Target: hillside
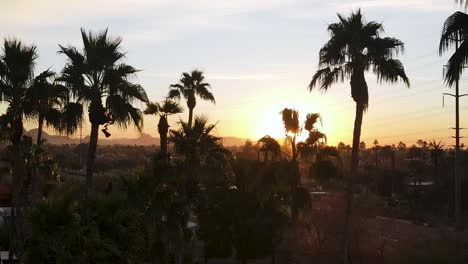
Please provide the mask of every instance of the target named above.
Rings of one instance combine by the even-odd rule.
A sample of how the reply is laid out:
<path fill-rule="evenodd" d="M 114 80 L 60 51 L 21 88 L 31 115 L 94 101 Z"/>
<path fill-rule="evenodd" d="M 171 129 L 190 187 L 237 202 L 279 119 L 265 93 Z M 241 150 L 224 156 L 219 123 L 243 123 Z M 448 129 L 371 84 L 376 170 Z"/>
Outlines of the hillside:
<path fill-rule="evenodd" d="M 103 145 L 139 145 L 143 146 L 158 145 L 160 140 L 158 137 L 154 137 L 146 133 L 142 133 L 138 138 L 104 138 L 101 134 L 99 139 L 98 144 Z M 77 138 L 71 138 L 66 136 L 60 135 L 51 135 L 43 131 L 43 139 L 47 140 L 49 144 L 61 145 L 66 144 L 79 144 L 81 139 Z M 227 147 L 234 146 L 239 146 L 245 143 L 246 139 L 234 137 L 223 137 L 223 145 Z M 23 133 L 31 137 L 35 140 L 37 136 L 37 129 L 32 129 Z M 89 136 L 85 136 L 82 140 L 83 143 L 87 143 L 89 140 Z"/>

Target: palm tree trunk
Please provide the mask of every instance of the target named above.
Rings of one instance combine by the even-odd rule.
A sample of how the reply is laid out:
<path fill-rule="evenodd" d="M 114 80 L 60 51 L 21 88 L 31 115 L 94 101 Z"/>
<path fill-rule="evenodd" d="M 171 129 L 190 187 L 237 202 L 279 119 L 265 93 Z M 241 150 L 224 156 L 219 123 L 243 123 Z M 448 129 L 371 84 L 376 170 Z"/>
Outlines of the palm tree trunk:
<path fill-rule="evenodd" d="M 295 161 L 297 157 L 296 142 L 296 136 L 294 136 L 291 143 L 292 143 L 292 160 Z"/>
<path fill-rule="evenodd" d="M 365 106 L 361 103 L 356 103 L 356 113 L 354 126 L 353 137 L 352 153 L 351 164 L 351 172 L 346 181 L 346 207 L 345 211 L 344 236 L 342 248 L 343 252 L 343 263 L 346 264 L 349 262 L 349 251 L 348 253 L 351 232 L 350 231 L 351 219 L 352 213 L 353 183 L 354 179 L 358 177 L 359 150 L 359 146 L 361 133 L 361 129 L 363 117 Z"/>
<path fill-rule="evenodd" d="M 160 133 L 160 142 L 161 154 L 163 158 L 167 157 L 167 144 L 168 146 L 167 139 L 167 133 Z"/>
<path fill-rule="evenodd" d="M 23 133 L 23 125 L 22 118 L 18 114 L 14 114 L 15 118 L 12 123 L 12 132 L 11 141 L 13 148 L 13 174 L 11 196 L 11 223 L 10 238 L 9 255 L 10 259 L 12 259 L 15 247 L 15 241 L 21 241 L 23 237 L 22 238 L 21 225 L 21 218 L 18 222 L 18 208 L 22 206 L 23 196 L 21 183 L 23 182 L 24 170 L 24 161 L 21 154 L 20 144 Z M 17 113 L 17 110 L 14 110 L 14 113 Z"/>
<path fill-rule="evenodd" d="M 39 114 L 38 123 L 37 140 L 36 146 L 37 145 L 39 145 L 42 139 L 43 126 L 44 120 L 44 116 L 41 114 Z"/>
<path fill-rule="evenodd" d="M 95 123 L 92 123 L 90 138 L 89 145 L 87 161 L 86 172 L 86 190 L 85 194 L 87 198 L 87 196 L 91 190 L 92 186 L 93 174 L 96 156 L 96 152 L 98 139 L 99 124 Z"/>
<path fill-rule="evenodd" d="M 189 108 L 189 114 L 188 125 L 191 129 L 192 126 L 193 114 L 193 108 Z"/>
<path fill-rule="evenodd" d="M 166 116 L 162 115 L 158 123 L 158 131 L 160 135 L 160 150 L 162 158 L 165 160 L 167 159 L 167 146 L 168 148 L 167 136 L 169 128 L 169 127 Z"/>

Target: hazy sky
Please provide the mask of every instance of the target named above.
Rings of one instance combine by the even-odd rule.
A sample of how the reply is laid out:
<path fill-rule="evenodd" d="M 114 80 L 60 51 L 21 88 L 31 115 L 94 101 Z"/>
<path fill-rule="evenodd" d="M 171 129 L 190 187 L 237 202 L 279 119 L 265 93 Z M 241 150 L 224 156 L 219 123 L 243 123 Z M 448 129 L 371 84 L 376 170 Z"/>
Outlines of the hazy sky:
<path fill-rule="evenodd" d="M 200 1 L 124 0 L 1 0 L 0 37 L 15 37 L 37 45 L 40 54 L 37 71 L 49 68 L 60 72 L 65 60 L 64 56 L 57 54 L 58 44 L 71 44 L 81 47 L 80 28 L 99 30 L 108 27 L 111 35 L 123 37 L 123 49 L 127 52 L 126 62 L 141 70 L 136 79 L 146 90 L 151 100 L 161 100 L 167 93 L 169 84 L 177 82 L 182 72 L 198 68 L 204 71 L 216 98 L 216 105 L 199 101 L 194 114 L 204 114 L 213 122 L 218 122 L 217 134 L 257 139 L 266 134 L 278 137 L 284 134 L 279 113 L 283 107 L 293 107 L 298 109 L 302 118 L 309 112 L 320 112 L 323 118 L 323 131 L 328 135 L 329 143 L 334 144 L 340 141 L 351 143 L 355 105 L 351 98 L 348 82 L 332 87 L 326 95 L 319 92 L 308 93 L 307 86 L 317 66 L 319 49 L 328 39 L 327 24 L 337 21 L 336 12 L 347 13 L 360 7 L 368 20 L 383 22 L 387 36 L 397 37 L 405 43 L 406 51 L 401 57 L 411 82 L 410 90 L 402 85 L 379 85 L 371 74 L 367 77 L 370 93 L 370 107 L 364 118 L 362 138 L 369 144 L 376 138 L 382 143 L 396 143 L 401 140 L 412 145 L 418 138 L 442 140 L 447 145 L 452 144 L 453 98 L 446 98 L 446 108 L 442 108 L 442 93 L 452 91 L 444 86 L 442 79 L 442 66 L 448 57 L 438 57 L 438 43 L 444 19 L 460 8 L 451 0 L 368 0 L 361 1 L 339 0 L 322 1 L 310 0 L 204 0 Z M 155 136 L 157 124 L 156 118 L 145 118 L 145 132 Z M 468 101 L 461 100 L 461 126 L 467 126 Z M 131 127 L 128 131 L 112 131 L 114 136 L 138 136 Z M 466 85 L 462 79 L 461 88 L 462 94 Z M 186 111 L 180 118 L 187 119 Z"/>

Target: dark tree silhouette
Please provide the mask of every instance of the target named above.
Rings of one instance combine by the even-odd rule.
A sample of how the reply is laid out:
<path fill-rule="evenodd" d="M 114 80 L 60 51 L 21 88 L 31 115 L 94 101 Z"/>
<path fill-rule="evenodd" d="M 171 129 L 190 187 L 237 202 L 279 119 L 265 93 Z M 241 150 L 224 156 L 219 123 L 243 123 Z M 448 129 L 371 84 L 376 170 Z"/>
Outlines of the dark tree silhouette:
<path fill-rule="evenodd" d="M 295 161 L 297 157 L 296 138 L 300 131 L 299 119 L 299 115 L 298 111 L 294 109 L 285 108 L 279 113 L 282 115 L 282 119 L 284 127 L 286 133 L 286 137 L 290 142 L 292 150 L 292 160 Z"/>
<path fill-rule="evenodd" d="M 144 114 L 151 115 L 159 115 L 158 130 L 159 135 L 160 133 L 160 141 L 161 153 L 163 157 L 167 157 L 167 147 L 168 143 L 167 141 L 167 137 L 169 130 L 169 124 L 167 119 L 169 115 L 177 114 L 182 112 L 183 108 L 177 103 L 171 100 L 167 99 L 160 103 L 154 103 L 152 102 L 148 103 L 147 108 L 144 110 Z"/>
<path fill-rule="evenodd" d="M 82 51 L 72 46 L 60 46 L 59 53 L 67 56 L 67 62 L 62 72 L 61 80 L 70 88 L 73 95 L 80 103 L 89 105 L 88 110 L 91 130 L 86 170 L 86 194 L 92 187 L 92 183 L 99 129 L 101 125 L 115 123 L 121 128 L 127 128 L 128 125 L 133 124 L 141 131 L 143 124 L 142 112 L 133 106 L 132 102 L 148 102 L 146 93 L 140 85 L 132 83 L 130 79 L 137 72 L 136 68 L 121 62 L 125 54 L 121 50 L 121 39 L 108 37 L 107 29 L 98 33 L 87 32 L 81 28 L 82 39 L 84 47 Z"/>
<path fill-rule="evenodd" d="M 213 95 L 209 90 L 211 86 L 210 84 L 205 82 L 205 77 L 202 71 L 198 70 L 194 70 L 190 73 L 184 72 L 178 84 L 171 84 L 168 98 L 180 100 L 181 96 L 187 100 L 187 105 L 189 112 L 188 126 L 191 127 L 193 118 L 193 110 L 196 105 L 196 96 L 199 96 L 201 99 L 210 101 L 215 104 L 215 99 Z"/>
<path fill-rule="evenodd" d="M 359 160 L 358 156 L 363 114 L 368 107 L 368 88 L 364 73 L 370 70 L 377 75 L 378 82 L 384 81 L 393 83 L 401 80 L 409 87 L 409 80 L 400 61 L 394 58 L 398 53 L 403 51 L 404 47 L 403 43 L 398 39 L 380 36 L 383 31 L 382 23 L 364 21 L 361 11 L 357 10 L 348 17 L 338 14 L 339 22 L 328 25 L 330 39 L 320 50 L 319 70 L 313 76 L 309 86 L 309 90 L 316 88 L 326 91 L 335 83 L 342 82 L 346 79 L 350 79 L 351 95 L 356 104 L 356 113 L 354 126 L 351 163 L 351 175 L 347 177 L 347 194 L 345 230 L 345 238 L 343 243 L 344 263 L 348 263 L 349 223 L 351 212 L 351 190 L 353 178 L 357 176 Z"/>
<path fill-rule="evenodd" d="M 37 119 L 38 123 L 37 140 L 37 146 L 42 142 L 42 135 L 44 124 L 48 127 L 52 128 L 58 132 L 62 132 L 62 106 L 68 97 L 68 89 L 54 80 L 55 76 L 54 72 L 47 70 L 38 75 L 35 79 L 33 84 L 26 93 L 25 111 L 28 116 Z"/>

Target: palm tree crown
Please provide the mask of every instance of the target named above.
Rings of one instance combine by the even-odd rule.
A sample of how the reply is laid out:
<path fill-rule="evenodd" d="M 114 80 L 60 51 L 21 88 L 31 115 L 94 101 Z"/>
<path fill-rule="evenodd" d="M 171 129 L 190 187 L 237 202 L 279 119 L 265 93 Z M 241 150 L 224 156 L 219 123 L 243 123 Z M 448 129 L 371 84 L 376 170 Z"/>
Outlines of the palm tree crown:
<path fill-rule="evenodd" d="M 372 70 L 377 76 L 378 81 L 396 82 L 400 79 L 409 87 L 409 81 L 402 64 L 399 60 L 394 59 L 395 55 L 404 50 L 404 45 L 400 40 L 388 37 L 381 38 L 380 35 L 383 31 L 383 27 L 381 23 L 371 22 L 364 22 L 360 9 L 346 18 L 338 13 L 339 22 L 328 25 L 328 28 L 331 38 L 320 50 L 319 70 L 315 73 L 309 86 L 310 90 L 314 89 L 317 85 L 320 90 L 327 90 L 330 86 L 347 78 L 351 80 L 351 95 L 355 102 L 362 104 L 367 108 L 368 102 L 368 91 L 364 76 L 365 71 Z"/>
<path fill-rule="evenodd" d="M 187 100 L 187 106 L 189 109 L 189 116 L 188 125 L 191 126 L 193 117 L 193 110 L 196 105 L 196 96 L 199 96 L 201 99 L 210 101 L 215 104 L 215 99 L 213 95 L 209 90 L 211 88 L 210 84 L 205 82 L 205 77 L 202 71 L 198 70 L 194 70 L 190 73 L 184 72 L 178 84 L 171 84 L 168 98 L 180 100 L 181 96 Z"/>
<path fill-rule="evenodd" d="M 87 33 L 82 29 L 81 31 L 84 47 L 81 52 L 76 48 L 72 46 L 60 46 L 60 53 L 66 55 L 68 61 L 62 72 L 61 80 L 65 82 L 72 91 L 74 96 L 84 102 L 90 103 L 89 110 L 90 119 L 91 123 L 104 124 L 111 120 L 124 129 L 130 124 L 134 124 L 138 129 L 142 128 L 143 120 L 141 111 L 137 108 L 133 107 L 132 103 L 137 102 L 142 102 L 146 103 L 148 100 L 146 93 L 141 86 L 130 82 L 130 79 L 136 74 L 138 70 L 131 66 L 121 62 L 124 57 L 125 53 L 121 52 L 121 44 L 122 40 L 119 38 L 109 38 L 107 30 L 95 34 L 91 32 Z M 105 107 L 101 107 L 103 99 Z"/>
<path fill-rule="evenodd" d="M 84 48 L 80 52 L 75 46 L 60 46 L 59 53 L 67 56 L 67 62 L 64 68 L 60 79 L 69 87 L 73 96 L 79 103 L 88 105 L 89 119 L 91 123 L 91 132 L 88 153 L 86 185 L 88 191 L 91 187 L 98 137 L 99 125 L 106 125 L 103 131 L 106 136 L 111 136 L 107 131 L 107 125 L 115 123 L 121 128 L 127 128 L 128 125 L 133 124 L 141 131 L 143 124 L 143 113 L 137 108 L 133 106 L 133 102 L 149 102 L 146 93 L 140 85 L 132 83 L 131 78 L 138 72 L 135 68 L 122 62 L 125 54 L 121 50 L 121 38 L 109 38 L 106 30 L 98 33 L 86 32 L 82 28 L 81 32 Z M 71 105 L 73 110 L 79 110 L 76 103 Z M 73 120 L 74 116 L 70 114 L 69 119 Z"/>
<path fill-rule="evenodd" d="M 54 80 L 56 74 L 48 69 L 40 74 L 35 78 L 33 83 L 26 93 L 25 112 L 28 116 L 38 120 L 37 146 L 42 141 L 42 133 L 44 122 L 46 126 L 54 129 L 60 133 L 67 129 L 62 120 L 62 108 L 68 97 L 68 89 Z"/>
<path fill-rule="evenodd" d="M 169 131 L 169 124 L 167 119 L 169 115 L 181 113 L 183 109 L 178 103 L 173 101 L 169 99 L 165 99 L 163 102 L 159 103 L 149 102 L 146 109 L 144 110 L 144 114 L 151 115 L 159 115 L 158 130 L 159 135 L 160 133 L 160 140 L 161 154 L 166 155 L 167 153 L 167 135 Z"/>
<path fill-rule="evenodd" d="M 7 113 L 2 116 L 2 123 L 9 126 L 2 127 L 2 132 L 9 134 L 11 142 L 15 145 L 20 142 L 23 132 L 23 121 L 25 101 L 28 90 L 34 81 L 34 71 L 36 59 L 38 58 L 36 46 L 34 45 L 29 46 L 25 45 L 19 40 L 14 39 L 10 40 L 5 40 L 3 44 L 3 53 L 0 57 L 0 101 L 8 103 Z"/>
<path fill-rule="evenodd" d="M 461 12 L 456 12 L 447 18 L 444 24 L 439 46 L 439 54 L 441 55 L 449 50 L 450 47 L 456 46 L 456 49 L 453 55 L 449 59 L 447 67 L 444 72 L 444 78 L 446 83 L 451 86 L 459 79 L 462 72 L 468 59 L 468 43 L 466 39 L 468 35 L 468 14 Z"/>

